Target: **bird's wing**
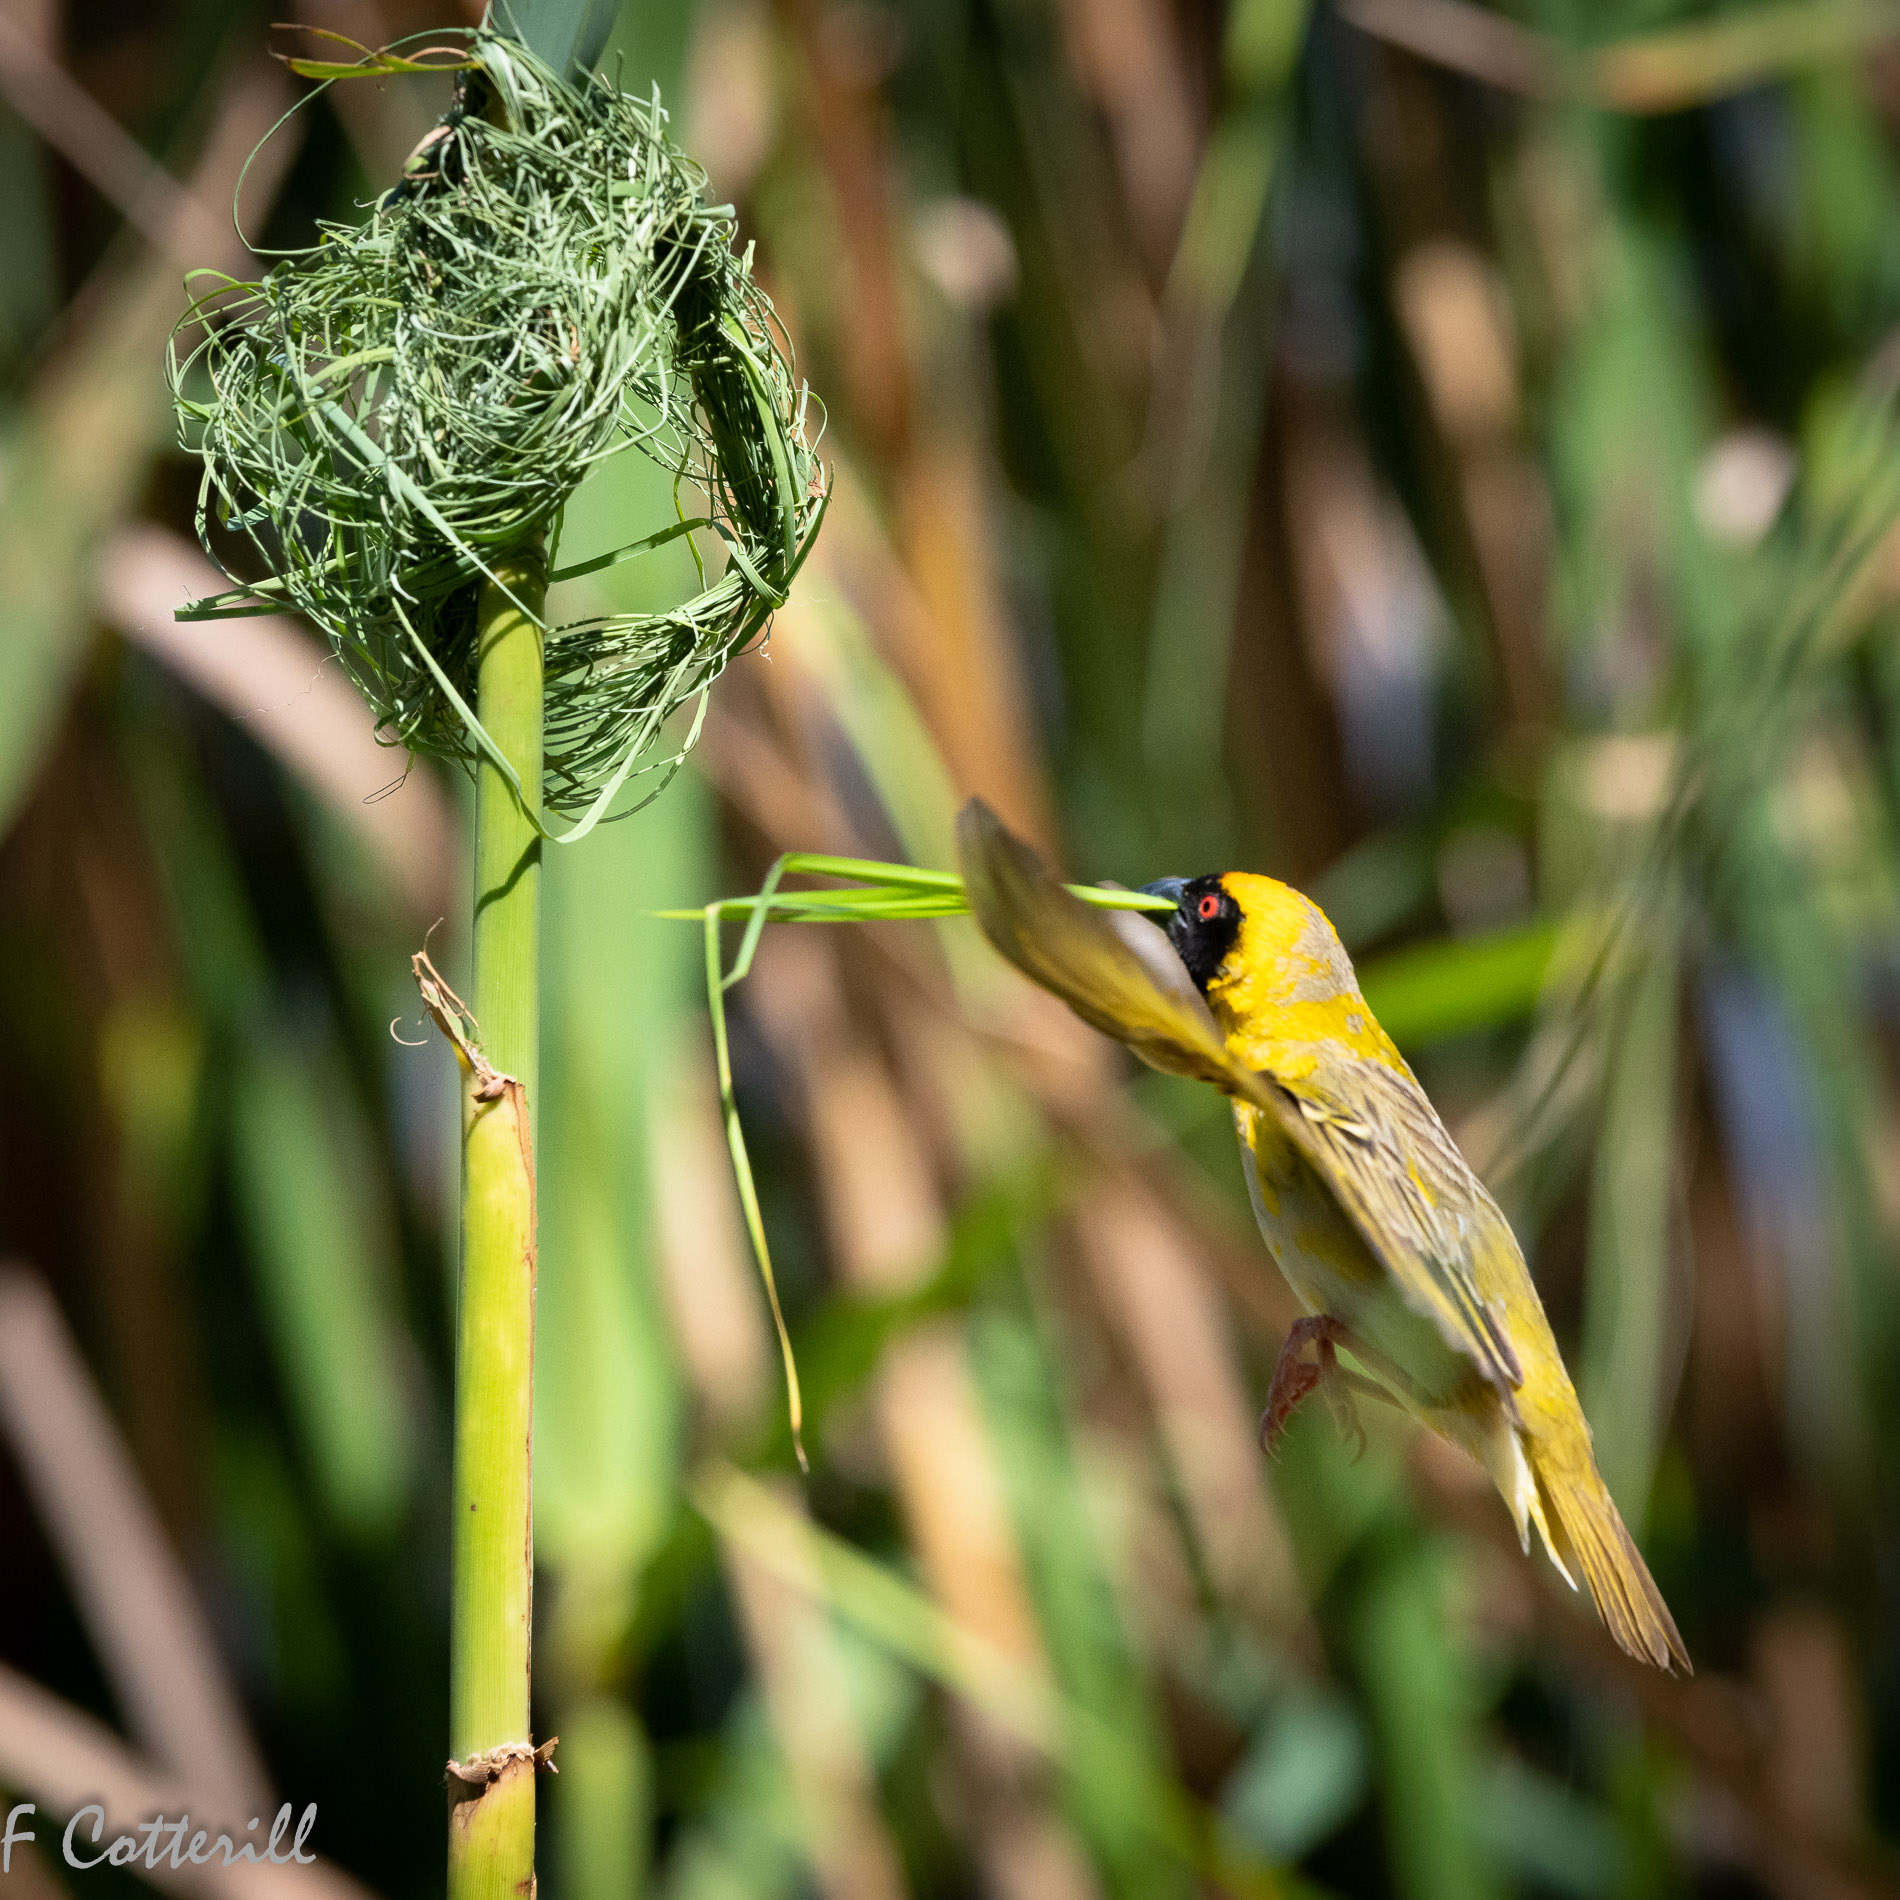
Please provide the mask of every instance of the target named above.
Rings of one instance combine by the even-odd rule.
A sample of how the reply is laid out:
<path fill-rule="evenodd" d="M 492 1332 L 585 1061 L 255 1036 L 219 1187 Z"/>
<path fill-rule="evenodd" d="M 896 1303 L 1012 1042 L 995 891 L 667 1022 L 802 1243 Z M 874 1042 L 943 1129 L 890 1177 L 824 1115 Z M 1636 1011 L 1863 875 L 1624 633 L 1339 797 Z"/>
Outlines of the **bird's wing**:
<path fill-rule="evenodd" d="M 1295 1111 L 1277 1118 L 1416 1312 L 1436 1322 L 1450 1346 L 1467 1356 L 1502 1394 L 1523 1384 L 1523 1369 L 1509 1333 L 1507 1294 L 1526 1273 L 1507 1222 L 1459 1151 L 1418 1083 L 1404 1070 L 1341 1050 L 1308 1050 L 1296 1076 L 1266 1076 Z"/>
<path fill-rule="evenodd" d="M 971 800 L 958 816 L 958 853 L 970 906 L 991 945 L 1033 980 L 1065 1001 L 1085 1022 L 1125 1043 L 1154 1067 L 1212 1082 L 1232 1092 L 1253 1093 L 1256 1084 L 1232 1059 L 1202 997 L 1163 933 L 1138 912 L 1101 910 L 1081 902 L 1050 876 L 1032 850 L 1007 830 L 981 800 Z"/>

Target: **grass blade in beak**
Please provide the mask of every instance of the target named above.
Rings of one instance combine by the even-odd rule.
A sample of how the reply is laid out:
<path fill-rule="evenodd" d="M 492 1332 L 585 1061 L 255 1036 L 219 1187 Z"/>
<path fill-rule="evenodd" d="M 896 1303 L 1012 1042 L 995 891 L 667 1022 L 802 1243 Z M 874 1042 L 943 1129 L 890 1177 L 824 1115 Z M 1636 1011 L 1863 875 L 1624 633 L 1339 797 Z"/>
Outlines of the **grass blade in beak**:
<path fill-rule="evenodd" d="M 1251 1096 L 1261 1085 L 1230 1059 L 1209 1010 L 1164 934 L 1145 916 L 1094 907 L 1069 894 L 981 800 L 971 800 L 957 818 L 957 847 L 969 904 L 987 938 L 1000 954 L 1098 1030 L 1125 1043 L 1154 1068 L 1211 1081 L 1226 1091 Z"/>

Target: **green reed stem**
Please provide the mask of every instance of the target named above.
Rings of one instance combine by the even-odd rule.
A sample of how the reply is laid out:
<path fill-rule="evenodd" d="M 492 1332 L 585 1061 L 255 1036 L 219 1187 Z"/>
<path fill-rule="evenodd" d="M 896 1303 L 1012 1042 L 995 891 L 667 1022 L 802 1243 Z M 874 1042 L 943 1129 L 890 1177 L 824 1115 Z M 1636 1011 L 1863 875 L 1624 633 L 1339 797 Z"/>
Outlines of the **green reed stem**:
<path fill-rule="evenodd" d="M 465 1073 L 462 1255 L 456 1372 L 451 1667 L 451 1753 L 463 1765 L 484 1757 L 494 1777 L 453 1780 L 448 1885 L 451 1900 L 513 1900 L 533 1890 L 535 1765 L 529 1760 L 532 1555 L 531 1440 L 535 1272 L 535 1202 L 532 1125 L 538 1090 L 538 975 L 544 660 L 539 615 L 547 586 L 544 551 L 534 543 L 497 563 L 479 604 L 479 716 L 534 804 L 531 810 L 494 764 L 483 759 L 477 780 L 473 1006 L 481 1052 L 501 1075 L 519 1083 L 483 1100 L 479 1077 Z"/>

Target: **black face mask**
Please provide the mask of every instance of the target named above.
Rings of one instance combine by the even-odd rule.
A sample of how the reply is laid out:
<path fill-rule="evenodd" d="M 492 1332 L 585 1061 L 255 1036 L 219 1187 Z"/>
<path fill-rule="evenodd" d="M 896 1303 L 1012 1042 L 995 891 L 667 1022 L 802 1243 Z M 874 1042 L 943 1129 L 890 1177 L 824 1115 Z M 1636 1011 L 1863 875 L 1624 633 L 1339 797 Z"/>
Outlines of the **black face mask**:
<path fill-rule="evenodd" d="M 1238 903 L 1226 890 L 1218 873 L 1188 879 L 1165 878 L 1141 887 L 1143 893 L 1173 900 L 1177 907 L 1162 926 L 1198 988 L 1205 991 L 1238 939 L 1241 915 Z"/>

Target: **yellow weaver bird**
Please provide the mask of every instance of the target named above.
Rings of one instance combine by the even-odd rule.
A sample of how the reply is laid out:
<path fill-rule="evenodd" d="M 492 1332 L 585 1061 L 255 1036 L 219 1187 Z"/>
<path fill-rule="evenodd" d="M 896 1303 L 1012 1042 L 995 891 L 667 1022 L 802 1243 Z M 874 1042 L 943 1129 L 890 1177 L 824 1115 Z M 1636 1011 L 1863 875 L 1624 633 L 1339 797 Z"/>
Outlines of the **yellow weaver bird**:
<path fill-rule="evenodd" d="M 1174 906 L 1164 918 L 1091 907 L 1064 890 L 978 800 L 959 815 L 958 842 L 967 895 L 985 935 L 1016 966 L 1156 1067 L 1206 1079 L 1231 1096 L 1251 1200 L 1268 1247 L 1303 1307 L 1272 1380 L 1261 1435 L 1270 1446 L 1301 1399 L 1319 1389 L 1350 1422 L 1353 1389 L 1391 1401 L 1478 1460 L 1496 1482 L 1527 1551 L 1532 1528 L 1573 1589 L 1582 1578 L 1614 1640 L 1630 1655 L 1665 1669 L 1691 1667 L 1675 1624 L 1597 1470 L 1588 1426 L 1511 1227 L 1459 1150 L 1402 1056 L 1368 1009 L 1338 935 L 1314 902 L 1274 879 L 1242 873 L 1164 879 L 1143 889 Z M 1344 1349 L 1363 1371 L 1339 1364 Z"/>

